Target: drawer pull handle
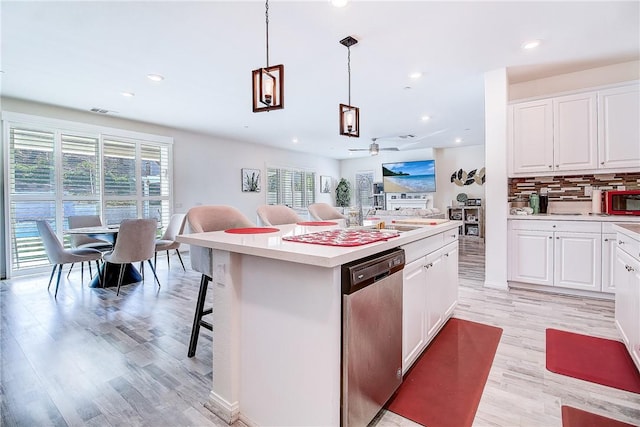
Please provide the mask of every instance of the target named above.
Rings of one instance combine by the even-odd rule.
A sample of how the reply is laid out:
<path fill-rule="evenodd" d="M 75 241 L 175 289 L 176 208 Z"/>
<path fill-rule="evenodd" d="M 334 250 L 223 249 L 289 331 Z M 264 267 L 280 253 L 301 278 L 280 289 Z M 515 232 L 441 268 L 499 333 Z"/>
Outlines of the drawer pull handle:
<path fill-rule="evenodd" d="M 620 245 L 624 244 L 624 241 L 620 240 L 618 242 L 619 246 Z"/>

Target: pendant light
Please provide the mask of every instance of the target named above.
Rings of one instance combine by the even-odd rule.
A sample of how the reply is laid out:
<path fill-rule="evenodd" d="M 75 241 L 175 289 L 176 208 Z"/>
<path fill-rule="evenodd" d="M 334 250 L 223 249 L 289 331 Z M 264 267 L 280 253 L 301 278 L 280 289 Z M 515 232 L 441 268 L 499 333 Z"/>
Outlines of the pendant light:
<path fill-rule="evenodd" d="M 266 67 L 257 69 L 252 71 L 253 112 L 258 112 L 267 111 L 284 108 L 284 67 L 282 64 L 273 66 L 269 66 L 269 14 L 269 2 L 266 0 L 265 6 L 266 30 Z"/>
<path fill-rule="evenodd" d="M 351 78 L 350 55 L 350 47 L 359 42 L 356 39 L 350 36 L 346 37 L 339 42 L 348 49 L 348 104 L 340 104 L 339 108 L 340 120 L 340 135 L 343 135 L 351 137 L 359 137 L 360 124 L 359 121 L 359 108 L 355 107 L 351 105 Z"/>

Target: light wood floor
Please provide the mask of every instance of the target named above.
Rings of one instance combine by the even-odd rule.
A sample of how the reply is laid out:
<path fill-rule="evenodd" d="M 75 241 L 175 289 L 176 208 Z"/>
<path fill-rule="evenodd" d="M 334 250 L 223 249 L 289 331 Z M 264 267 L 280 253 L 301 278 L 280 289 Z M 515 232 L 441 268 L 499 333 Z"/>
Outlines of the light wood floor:
<path fill-rule="evenodd" d="M 146 282 L 123 287 L 118 298 L 112 289 L 90 289 L 80 283 L 80 274 L 75 272 L 61 284 L 57 300 L 46 289 L 49 274 L 0 282 L 0 348 L 1 352 L 0 405 L 2 426 L 221 426 L 225 425 L 203 406 L 210 391 L 212 342 L 206 332 L 202 332 L 196 357 L 189 359 L 186 354 L 199 275 L 189 270 L 183 273 L 176 258 L 172 256 L 172 268 L 168 271 L 164 257 L 158 260 L 158 272 L 162 287 L 160 292 L 149 276 Z M 566 404 L 631 423 L 640 424 L 640 396 L 554 374 L 545 370 L 544 349 L 545 328 L 550 327 L 618 339 L 618 334 L 613 325 L 613 302 L 589 300 L 517 290 L 506 292 L 483 288 L 484 246 L 475 242 L 462 241 L 460 263 L 460 304 L 454 316 L 501 327 L 504 331 L 473 426 L 520 426 L 561 427 L 560 406 Z M 383 413 L 376 426 L 413 426 L 418 425 L 391 413 Z"/>

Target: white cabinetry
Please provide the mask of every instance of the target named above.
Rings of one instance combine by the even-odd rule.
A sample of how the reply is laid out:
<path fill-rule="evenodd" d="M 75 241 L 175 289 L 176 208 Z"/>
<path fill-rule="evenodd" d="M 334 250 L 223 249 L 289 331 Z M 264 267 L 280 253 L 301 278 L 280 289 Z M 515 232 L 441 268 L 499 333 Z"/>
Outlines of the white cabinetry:
<path fill-rule="evenodd" d="M 602 244 L 602 292 L 614 293 L 615 291 L 614 268 L 616 260 L 616 233 L 605 233 L 603 225 Z"/>
<path fill-rule="evenodd" d="M 458 240 L 448 243 L 450 235 L 439 235 L 438 249 L 433 251 L 433 240 L 424 245 L 423 255 L 414 257 L 416 247 L 406 248 L 407 260 L 412 260 L 405 267 L 403 274 L 403 373 L 407 371 L 452 314 L 456 306 L 458 298 Z"/>
<path fill-rule="evenodd" d="M 640 115 L 640 101 L 638 83 L 619 87 L 516 103 L 511 106 L 510 121 L 509 173 L 513 176 L 538 175 L 548 174 L 557 175 L 565 173 L 589 171 L 594 173 L 640 167 L 640 133 L 637 120 Z"/>
<path fill-rule="evenodd" d="M 615 168 L 640 167 L 640 128 L 637 123 L 640 116 L 640 93 L 638 85 L 629 86 L 599 91 L 598 96 L 598 123 L 599 159 L 601 168 Z"/>
<path fill-rule="evenodd" d="M 615 317 L 616 325 L 636 365 L 640 371 L 640 241 L 633 239 L 619 232 L 616 253 L 616 262 L 614 268 L 614 279 L 616 283 L 615 310 Z"/>
<path fill-rule="evenodd" d="M 601 268 L 602 251 L 601 244 L 601 224 L 597 222 L 582 222 L 531 220 L 511 220 L 510 225 L 510 246 L 509 277 L 511 281 L 572 289 L 601 292 L 602 275 Z"/>

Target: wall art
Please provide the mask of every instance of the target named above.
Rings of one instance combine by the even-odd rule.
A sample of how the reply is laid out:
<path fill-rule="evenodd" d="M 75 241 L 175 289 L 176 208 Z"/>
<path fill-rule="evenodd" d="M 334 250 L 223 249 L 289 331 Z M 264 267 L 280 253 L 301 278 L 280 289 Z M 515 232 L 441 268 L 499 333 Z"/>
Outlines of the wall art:
<path fill-rule="evenodd" d="M 258 169 L 251 169 L 243 168 L 241 173 L 242 179 L 242 192 L 259 192 L 260 190 L 261 171 Z"/>

